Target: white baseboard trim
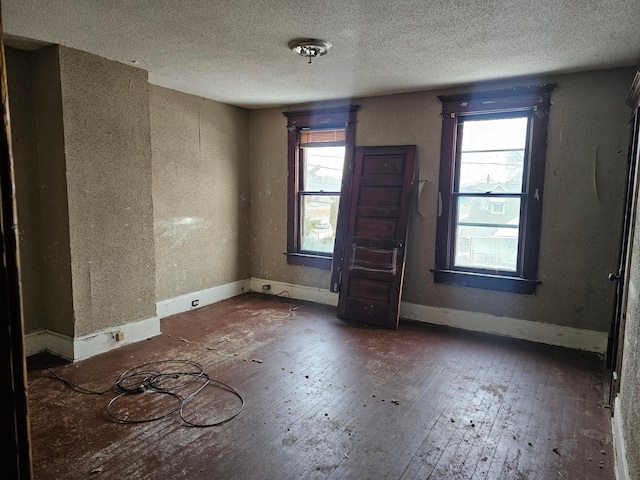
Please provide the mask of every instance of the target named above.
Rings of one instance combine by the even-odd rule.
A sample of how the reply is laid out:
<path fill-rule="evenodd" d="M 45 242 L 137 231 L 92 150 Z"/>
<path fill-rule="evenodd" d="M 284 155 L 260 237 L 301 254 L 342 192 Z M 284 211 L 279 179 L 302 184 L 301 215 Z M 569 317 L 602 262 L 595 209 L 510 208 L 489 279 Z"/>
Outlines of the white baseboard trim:
<path fill-rule="evenodd" d="M 252 277 L 250 284 L 251 291 L 273 295 L 278 295 L 283 296 L 284 292 L 288 292 L 289 296 L 296 299 L 334 306 L 338 306 L 338 294 L 331 292 L 327 289 L 323 289 L 315 287 L 311 287 L 270 280 L 263 279 Z M 267 284 L 271 286 L 270 290 L 263 292 L 261 287 Z"/>
<path fill-rule="evenodd" d="M 544 323 L 505 317 L 500 317 L 483 313 L 472 312 L 420 305 L 406 302 L 401 302 L 400 315 L 403 318 L 459 328 L 474 331 L 494 334 L 546 344 L 599 353 L 606 353 L 608 333 Z"/>
<path fill-rule="evenodd" d="M 156 314 L 161 318 L 181 313 L 218 302 L 241 294 L 249 291 L 251 282 L 248 278 L 240 281 L 233 282 L 191 293 L 186 294 L 166 300 L 160 301 L 156 303 Z M 191 303 L 197 299 L 198 305 L 194 307 Z"/>
<path fill-rule="evenodd" d="M 73 343 L 74 361 L 85 359 L 90 357 L 122 346 L 151 338 L 160 334 L 160 318 L 157 316 L 148 319 L 108 328 L 104 330 L 75 338 Z M 124 333 L 124 339 L 120 341 L 116 341 L 115 334 L 120 331 Z"/>
<path fill-rule="evenodd" d="M 612 420 L 613 446 L 614 452 L 614 460 L 615 476 L 617 480 L 630 480 L 631 478 L 626 457 L 626 448 L 623 433 L 623 429 L 621 413 L 621 404 L 618 396 L 615 397 L 614 404 L 614 414 Z"/>
<path fill-rule="evenodd" d="M 27 356 L 46 351 L 72 361 L 82 360 L 118 347 L 147 339 L 160 334 L 160 319 L 172 315 L 180 313 L 217 302 L 250 291 L 250 279 L 230 283 L 191 293 L 156 303 L 156 316 L 148 319 L 112 327 L 75 338 L 45 329 L 25 335 L 24 340 L 25 355 Z M 124 340 L 116 341 L 115 334 L 119 331 L 124 332 Z M 198 300 L 198 306 L 192 306 L 192 300 Z"/>
<path fill-rule="evenodd" d="M 427 306 L 402 301 L 400 309 L 401 318 L 454 327 L 468 330 L 494 334 L 541 343 L 600 353 L 605 353 L 607 345 L 607 333 L 512 318 L 502 317 L 481 313 Z M 276 295 L 286 291 L 293 298 L 329 305 L 338 306 L 338 294 L 325 289 L 304 286 L 252 277 L 251 282 L 251 291 Z M 261 287 L 266 284 L 272 285 L 268 292 L 263 292 Z"/>
<path fill-rule="evenodd" d="M 43 330 L 25 335 L 24 342 L 26 356 L 46 351 L 71 361 L 77 361 L 132 343 L 147 339 L 160 334 L 160 318 L 156 317 L 113 327 L 75 338 L 48 330 Z M 115 334 L 120 331 L 124 333 L 124 340 L 116 341 Z"/>
<path fill-rule="evenodd" d="M 25 356 L 29 356 L 46 351 L 64 358 L 69 361 L 73 361 L 73 341 L 72 337 L 48 330 L 44 329 L 24 335 L 24 342 Z"/>
<path fill-rule="evenodd" d="M 70 337 L 46 330 L 36 332 L 25 335 L 25 352 L 27 356 L 46 350 L 67 359 L 75 361 L 108 351 L 119 346 L 146 339 L 161 333 L 159 319 L 211 304 L 251 291 L 263 293 L 262 286 L 267 284 L 271 285 L 268 295 L 283 295 L 285 291 L 291 298 L 329 305 L 338 306 L 338 294 L 323 289 L 252 277 L 247 279 L 179 296 L 172 299 L 157 302 L 157 316 L 150 319 L 110 328 L 74 339 Z M 488 314 L 428 306 L 406 302 L 401 302 L 400 314 L 402 318 L 532 341 L 547 344 L 600 353 L 606 353 L 607 333 L 505 317 L 499 317 Z M 116 342 L 114 336 L 116 331 L 123 331 L 125 335 L 123 341 Z M 198 306 L 192 306 L 192 300 L 199 300 Z"/>

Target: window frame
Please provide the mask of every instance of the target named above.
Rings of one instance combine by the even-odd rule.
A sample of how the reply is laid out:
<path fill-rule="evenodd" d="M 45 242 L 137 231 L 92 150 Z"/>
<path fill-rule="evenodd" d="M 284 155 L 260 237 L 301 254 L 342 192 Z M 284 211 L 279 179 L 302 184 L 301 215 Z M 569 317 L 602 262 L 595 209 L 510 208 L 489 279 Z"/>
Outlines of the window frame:
<path fill-rule="evenodd" d="M 301 241 L 300 206 L 301 192 L 300 188 L 302 169 L 302 155 L 300 141 L 300 131 L 304 129 L 320 129 L 345 128 L 345 154 L 340 192 L 340 203 L 342 204 L 344 195 L 348 195 L 348 188 L 355 145 L 355 129 L 357 105 L 348 105 L 339 107 L 305 110 L 288 111 L 282 113 L 287 117 L 288 145 L 287 218 L 287 248 L 286 255 L 288 264 L 331 270 L 335 252 L 341 252 L 344 239 L 344 224 L 346 217 L 340 209 L 338 215 L 334 249 L 333 253 L 312 253 L 301 251 Z"/>
<path fill-rule="evenodd" d="M 442 129 L 436 237 L 436 251 L 435 266 L 433 270 L 435 283 L 453 283 L 478 288 L 533 295 L 541 282 L 537 278 L 541 226 L 548 119 L 551 102 L 551 93 L 556 84 L 536 85 L 509 89 L 485 91 L 439 96 L 442 106 Z M 472 118 L 485 119 L 529 115 L 528 138 L 525 156 L 520 211 L 520 234 L 518 244 L 518 269 L 513 272 L 455 266 L 453 257 L 456 238 L 455 229 L 455 197 L 461 195 L 454 191 L 459 166 L 458 133 L 462 121 Z M 492 198 L 497 194 L 486 194 Z"/>

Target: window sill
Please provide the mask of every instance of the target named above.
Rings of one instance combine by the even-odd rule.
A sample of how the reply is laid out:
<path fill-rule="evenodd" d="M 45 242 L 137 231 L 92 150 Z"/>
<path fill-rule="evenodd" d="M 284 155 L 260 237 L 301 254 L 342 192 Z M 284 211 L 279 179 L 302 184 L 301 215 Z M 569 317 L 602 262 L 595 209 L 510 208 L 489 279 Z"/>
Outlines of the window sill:
<path fill-rule="evenodd" d="M 316 268 L 326 270 L 331 270 L 332 264 L 332 257 L 312 254 L 300 253 L 285 253 L 287 257 L 287 264 Z"/>
<path fill-rule="evenodd" d="M 508 276 L 446 270 L 432 269 L 435 283 L 451 283 L 476 288 L 508 292 L 511 293 L 534 295 L 536 291 L 536 287 L 541 283 L 539 280 L 526 279 L 518 277 L 512 277 Z"/>

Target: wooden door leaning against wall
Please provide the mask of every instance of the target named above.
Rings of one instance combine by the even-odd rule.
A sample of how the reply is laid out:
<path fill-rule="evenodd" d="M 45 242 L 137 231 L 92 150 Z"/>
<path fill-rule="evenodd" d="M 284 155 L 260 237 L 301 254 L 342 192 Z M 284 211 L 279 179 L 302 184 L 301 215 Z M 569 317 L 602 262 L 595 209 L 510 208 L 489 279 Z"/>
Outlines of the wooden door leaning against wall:
<path fill-rule="evenodd" d="M 348 210 L 338 310 L 338 317 L 395 329 L 398 325 L 400 302 L 404 272 L 409 210 L 416 170 L 416 146 L 356 147 L 354 166 L 351 181 L 351 193 Z"/>

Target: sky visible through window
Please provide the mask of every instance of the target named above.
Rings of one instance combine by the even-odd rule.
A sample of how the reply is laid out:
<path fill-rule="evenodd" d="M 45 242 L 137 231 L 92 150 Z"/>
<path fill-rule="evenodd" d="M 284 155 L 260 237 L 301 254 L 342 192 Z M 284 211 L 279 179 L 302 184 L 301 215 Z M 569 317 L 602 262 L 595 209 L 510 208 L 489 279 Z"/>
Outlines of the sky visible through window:
<path fill-rule="evenodd" d="M 345 148 L 343 145 L 336 147 L 310 147 L 304 148 L 304 190 L 309 191 L 318 191 L 322 190 L 339 191 L 342 176 Z"/>
<path fill-rule="evenodd" d="M 514 118 L 485 120 L 465 121 L 463 127 L 461 150 L 460 179 L 460 191 L 473 191 L 474 185 L 494 183 L 501 184 L 510 190 L 517 186 L 517 191 L 521 191 L 523 168 L 524 150 L 526 141 L 528 118 L 524 117 Z"/>

